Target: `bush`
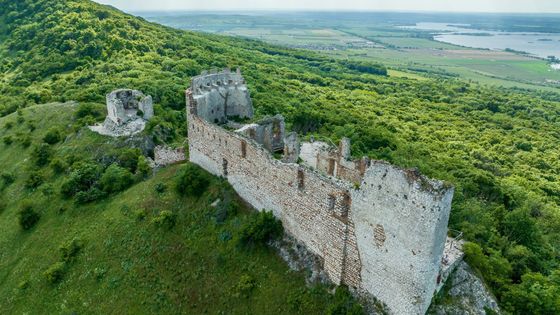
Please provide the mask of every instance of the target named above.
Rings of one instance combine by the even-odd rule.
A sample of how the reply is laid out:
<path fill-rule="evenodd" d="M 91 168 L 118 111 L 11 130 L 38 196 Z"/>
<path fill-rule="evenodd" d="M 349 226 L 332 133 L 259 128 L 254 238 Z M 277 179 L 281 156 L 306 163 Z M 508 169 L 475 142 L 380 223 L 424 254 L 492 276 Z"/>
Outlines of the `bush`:
<path fill-rule="evenodd" d="M 74 259 L 81 250 L 83 246 L 81 241 L 78 239 L 72 239 L 72 240 L 60 246 L 59 249 L 61 256 L 62 261 L 67 262 L 68 262 Z"/>
<path fill-rule="evenodd" d="M 166 185 L 165 184 L 160 182 L 161 183 L 157 183 L 154 188 L 155 191 L 160 194 L 164 193 L 167 189 Z"/>
<path fill-rule="evenodd" d="M 11 145 L 13 143 L 13 139 L 12 136 L 5 136 L 4 138 L 3 136 L 3 141 L 5 145 Z"/>
<path fill-rule="evenodd" d="M 255 280 L 252 276 L 245 274 L 240 277 L 240 278 L 238 282 L 232 289 L 234 297 L 238 297 L 242 296 L 244 297 L 248 297 L 253 289 L 255 288 L 257 284 Z"/>
<path fill-rule="evenodd" d="M 36 225 L 40 218 L 40 217 L 39 213 L 34 210 L 32 205 L 30 203 L 24 202 L 23 206 L 22 207 L 18 213 L 18 218 L 20 226 L 25 230 L 29 230 Z"/>
<path fill-rule="evenodd" d="M 119 155 L 117 159 L 118 159 L 118 164 L 122 167 L 128 169 L 131 173 L 135 173 L 137 169 L 140 156 L 142 156 L 142 154 L 140 150 L 136 148 L 128 148 L 130 149 L 123 150 Z"/>
<path fill-rule="evenodd" d="M 146 177 L 149 173 L 151 169 L 147 159 L 142 155 L 141 154 L 138 158 L 137 167 L 137 173 L 141 175 L 142 177 Z"/>
<path fill-rule="evenodd" d="M 105 171 L 100 180 L 100 186 L 102 190 L 108 193 L 118 192 L 122 191 L 130 186 L 133 182 L 133 177 L 130 171 L 117 165 L 118 164 L 111 164 Z"/>
<path fill-rule="evenodd" d="M 54 284 L 58 283 L 59 282 L 63 279 L 66 269 L 66 263 L 64 262 L 56 262 L 47 269 L 44 273 L 44 275 L 49 283 Z"/>
<path fill-rule="evenodd" d="M 31 144 L 32 141 L 30 136 L 28 135 L 24 135 L 20 137 L 18 139 L 23 147 L 26 148 L 28 148 Z"/>
<path fill-rule="evenodd" d="M 69 197 L 75 196 L 79 192 L 86 192 L 90 190 L 97 182 L 101 174 L 101 169 L 99 165 L 92 163 L 86 162 L 82 162 L 74 165 L 73 170 L 70 175 L 68 179 L 63 182 L 61 188 L 61 192 L 64 196 Z"/>
<path fill-rule="evenodd" d="M 169 229 L 173 228 L 176 223 L 176 216 L 173 212 L 166 210 L 160 212 L 160 214 L 152 219 L 152 223 L 159 227 L 163 227 L 164 228 Z"/>
<path fill-rule="evenodd" d="M 50 166 L 54 172 L 58 174 L 65 172 L 68 167 L 68 165 L 63 159 L 59 158 L 55 158 L 51 161 Z"/>
<path fill-rule="evenodd" d="M 210 182 L 209 177 L 206 172 L 199 167 L 193 164 L 189 163 L 180 171 L 176 181 L 176 189 L 178 193 L 184 196 L 194 196 L 199 197 L 205 191 L 208 186 Z"/>
<path fill-rule="evenodd" d="M 43 138 L 43 141 L 48 144 L 54 144 L 58 143 L 61 139 L 62 138 L 60 130 L 57 128 L 54 127 L 49 129 Z"/>
<path fill-rule="evenodd" d="M 40 171 L 34 170 L 36 171 L 30 171 L 27 179 L 26 179 L 24 184 L 26 188 L 30 189 L 34 189 L 38 187 L 42 184 L 43 184 L 44 180 L 42 173 Z"/>
<path fill-rule="evenodd" d="M 214 217 L 217 223 L 223 223 L 229 218 L 236 215 L 237 214 L 239 209 L 239 205 L 236 201 L 232 201 L 231 198 L 224 198 L 224 200 L 220 201 L 217 205 L 214 213 Z"/>
<path fill-rule="evenodd" d="M 239 239 L 242 245 L 264 244 L 269 241 L 279 238 L 283 233 L 283 228 L 281 222 L 276 218 L 272 212 L 262 211 L 251 216 L 248 221 L 245 222 L 240 231 L 240 235 Z"/>
<path fill-rule="evenodd" d="M 5 185 L 9 185 L 13 183 L 15 181 L 16 177 L 13 173 L 6 172 L 2 172 L 4 173 L 0 174 L 0 177 L 3 181 Z"/>
<path fill-rule="evenodd" d="M 37 166 L 41 167 L 49 163 L 50 158 L 52 153 L 49 145 L 45 143 L 40 144 L 34 147 L 32 153 L 31 151 L 31 156 L 33 160 Z"/>
<path fill-rule="evenodd" d="M 95 187 L 93 187 L 87 191 L 79 191 L 75 196 L 75 203 L 78 204 L 84 204 L 97 200 L 101 199 L 106 197 L 107 194 L 99 189 Z"/>
<path fill-rule="evenodd" d="M 77 110 L 74 116 L 78 119 L 83 118 L 88 116 L 93 117 L 95 118 L 99 116 L 99 112 L 95 109 L 93 105 L 89 103 L 80 103 Z"/>

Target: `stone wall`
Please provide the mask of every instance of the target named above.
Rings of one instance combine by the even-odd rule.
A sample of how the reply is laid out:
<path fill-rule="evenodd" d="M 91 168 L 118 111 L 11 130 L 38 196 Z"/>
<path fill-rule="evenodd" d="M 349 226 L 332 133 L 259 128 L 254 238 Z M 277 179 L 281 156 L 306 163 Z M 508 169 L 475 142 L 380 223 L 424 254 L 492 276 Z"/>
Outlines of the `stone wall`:
<path fill-rule="evenodd" d="M 164 166 L 184 161 L 186 160 L 186 156 L 184 150 L 185 149 L 181 147 L 175 149 L 164 146 L 159 145 L 154 148 L 154 162 L 156 166 Z"/>
<path fill-rule="evenodd" d="M 342 281 L 345 252 L 357 253 L 356 244 L 355 236 L 348 227 L 349 199 L 348 201 L 350 185 L 329 179 L 310 169 L 305 168 L 293 163 L 284 163 L 273 158 L 269 152 L 256 142 L 207 122 L 196 116 L 189 115 L 189 159 L 215 175 L 226 177 L 240 196 L 259 210 L 271 210 L 282 222 L 286 231 L 306 245 L 310 251 L 322 257 L 325 270 L 331 280 L 339 285 Z M 360 263 L 357 259 L 351 263 Z"/>
<path fill-rule="evenodd" d="M 355 225 L 359 251 L 362 263 L 362 288 L 384 302 L 397 314 L 424 314 L 428 308 L 439 281 L 442 257 L 447 236 L 447 227 L 453 192 L 452 187 L 447 187 L 441 182 L 428 179 L 411 170 L 402 170 L 384 162 L 374 161 L 366 171 L 359 190 L 352 190 L 352 218 Z"/>
<path fill-rule="evenodd" d="M 198 116 L 202 117 L 206 120 L 212 122 L 226 122 L 228 117 L 252 118 L 253 114 L 252 103 L 249 92 L 241 75 L 238 71 L 234 73 L 227 70 L 221 72 L 205 73 L 192 79 L 190 91 L 191 95 L 187 101 L 193 103 L 192 105 Z"/>
<path fill-rule="evenodd" d="M 137 119 L 141 118 L 145 120 L 150 120 L 153 116 L 153 110 L 152 97 L 144 95 L 143 93 L 137 90 L 123 89 L 119 89 L 107 94 L 106 99 L 107 110 L 108 112 L 107 119 L 111 121 L 118 126 Z M 142 116 L 137 115 L 141 112 Z"/>
<path fill-rule="evenodd" d="M 274 159 L 266 149 L 252 140 L 208 122 L 189 114 L 189 144 L 190 160 L 216 175 L 227 178 L 239 195 L 256 208 L 270 210 L 282 221 L 286 231 L 306 245 L 311 252 L 322 257 L 326 273 L 335 284 L 347 284 L 356 291 L 364 290 L 378 298 L 397 314 L 424 314 L 436 289 L 446 236 L 448 219 L 453 189 L 444 186 L 442 182 L 429 180 L 411 171 L 403 170 L 382 162 L 374 161 L 367 169 L 359 189 L 353 189 L 353 184 L 323 175 L 319 172 L 294 163 L 287 163 Z"/>

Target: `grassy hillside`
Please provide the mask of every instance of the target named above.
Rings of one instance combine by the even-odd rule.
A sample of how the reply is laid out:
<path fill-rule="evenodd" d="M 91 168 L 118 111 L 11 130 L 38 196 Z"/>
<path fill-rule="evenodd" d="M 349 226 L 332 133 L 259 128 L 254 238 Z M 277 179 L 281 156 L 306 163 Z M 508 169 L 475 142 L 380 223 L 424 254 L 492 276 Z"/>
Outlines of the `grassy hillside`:
<path fill-rule="evenodd" d="M 75 143 L 75 149 L 57 143 L 51 150 L 57 154 L 67 152 L 85 160 L 93 159 L 95 163 L 70 163 L 57 174 L 40 161 L 45 149 L 33 149 L 43 137 L 38 135 L 26 140 L 25 122 L 42 117 L 25 110 L 15 113 L 18 107 L 39 110 L 41 103 L 75 101 L 94 103 L 83 109 L 82 122 L 95 120 L 107 92 L 122 87 L 139 89 L 153 96 L 156 103 L 156 116 L 146 132 L 155 142 L 182 143 L 185 136 L 184 92 L 190 77 L 205 68 L 241 66 L 252 93 L 257 115 L 284 113 L 290 128 L 305 136 L 327 137 L 334 141 L 344 136 L 352 138 L 353 154 L 388 160 L 401 166 L 418 167 L 424 174 L 452 182 L 456 187 L 450 227 L 463 231 L 466 239 L 472 242 L 466 246 L 467 260 L 481 273 L 497 295 L 503 307 L 513 313 L 557 313 L 560 308 L 558 275 L 560 256 L 560 166 L 558 162 L 560 138 L 560 94 L 492 88 L 456 79 L 437 79 L 417 80 L 410 78 L 385 77 L 383 66 L 358 61 L 329 59 L 309 52 L 285 49 L 254 41 L 172 30 L 85 0 L 64 0 L 14 1 L 0 0 L 0 74 L 0 115 L 5 117 L 0 128 L 0 162 L 17 175 L 16 185 L 10 184 L 0 195 L 8 207 L 0 216 L 0 224 L 16 238 L 29 239 L 44 226 L 43 218 L 32 232 L 19 231 L 14 216 L 24 198 L 34 200 L 40 209 L 62 202 L 65 194 L 87 205 L 76 208 L 108 207 L 109 212 L 119 210 L 112 187 L 96 182 L 115 160 L 120 168 L 113 167 L 108 178 L 119 176 L 128 184 L 147 185 L 136 176 L 135 153 L 116 143 L 113 152 L 104 157 L 104 139 L 73 128 L 70 121 L 60 120 L 59 132 L 84 141 Z M 27 261 L 26 242 L 8 242 L 8 249 L 0 248 L 2 263 L 9 257 L 11 265 Z M 53 202 L 39 192 L 50 187 L 36 182 L 37 175 L 58 181 L 51 185 Z M 55 262 L 57 254 L 51 252 L 71 236 L 49 243 L 51 255 L 44 268 Z M 11 301 L 15 283 L 27 280 L 21 276 L 5 289 L 0 297 Z M 40 126 L 38 121 L 34 132 L 47 133 L 53 119 Z M 72 189 L 73 181 L 86 178 L 95 177 L 94 184 L 87 181 Z M 77 210 L 71 220 L 80 220 L 89 212 Z M 23 186 L 26 182 L 35 191 L 32 196 Z M 126 242 L 121 243 L 120 250 L 126 252 Z M 13 121 L 11 129 L 4 124 L 9 120 Z M 30 295 L 19 304 L 29 303 Z M 30 142 L 28 150 L 20 147 Z"/>
<path fill-rule="evenodd" d="M 55 173 L 53 165 L 39 168 L 44 182 L 36 188 L 26 187 L 31 169 L 36 170 L 32 156 L 35 144 L 42 142 L 47 129 L 54 127 L 64 129 L 75 121 L 74 116 L 78 106 L 71 104 L 50 104 L 30 107 L 0 119 L 0 127 L 4 136 L 30 135 L 32 145 L 25 148 L 18 139 L 9 145 L 0 144 L 0 159 L 3 165 L 2 176 L 13 173 L 14 181 L 0 185 L 2 207 L 0 217 L 0 314 L 56 314 L 60 313 L 121 314 L 162 313 L 259 314 L 324 313 L 335 304 L 335 297 L 327 292 L 325 287 L 306 288 L 303 274 L 290 271 L 272 249 L 257 246 L 251 249 L 239 248 L 238 233 L 252 216 L 250 210 L 237 200 L 230 187 L 221 180 L 211 177 L 210 188 L 200 197 L 181 197 L 174 189 L 175 178 L 185 166 L 179 165 L 169 167 L 126 190 L 94 203 L 79 205 L 72 199 L 65 199 L 58 193 L 67 175 Z M 66 140 L 52 146 L 53 154 L 49 159 L 78 160 L 92 158 L 103 161 L 120 143 L 98 135 L 84 128 L 75 133 L 68 130 Z M 41 217 L 30 230 L 23 230 L 18 223 L 18 212 L 25 206 L 31 206 Z M 171 211 L 176 217 L 173 227 L 155 223 L 163 211 Z M 63 260 L 64 264 L 57 281 L 50 283 L 46 273 Z M 229 202 L 230 206 L 225 214 L 210 205 L 218 198 Z M 65 260 L 61 254 L 61 248 L 72 249 L 74 244 L 79 248 Z M 19 119 L 19 123 L 6 130 L 6 125 Z M 33 132 L 28 131 L 30 122 L 37 127 Z M 343 296 L 341 301 L 351 301 Z"/>

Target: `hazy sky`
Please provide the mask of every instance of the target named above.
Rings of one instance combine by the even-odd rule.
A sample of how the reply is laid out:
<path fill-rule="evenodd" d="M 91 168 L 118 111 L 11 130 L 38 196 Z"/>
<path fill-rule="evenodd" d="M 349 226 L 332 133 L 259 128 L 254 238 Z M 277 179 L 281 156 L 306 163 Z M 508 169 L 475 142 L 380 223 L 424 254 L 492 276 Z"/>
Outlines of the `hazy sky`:
<path fill-rule="evenodd" d="M 527 12 L 560 13 L 560 0 L 155 0 L 137 0 L 133 1 L 125 0 L 96 0 L 101 3 L 110 4 L 120 9 L 128 11 L 159 10 L 261 10 L 274 9 L 297 10 L 355 10 L 398 11 L 445 11 L 468 12 Z"/>

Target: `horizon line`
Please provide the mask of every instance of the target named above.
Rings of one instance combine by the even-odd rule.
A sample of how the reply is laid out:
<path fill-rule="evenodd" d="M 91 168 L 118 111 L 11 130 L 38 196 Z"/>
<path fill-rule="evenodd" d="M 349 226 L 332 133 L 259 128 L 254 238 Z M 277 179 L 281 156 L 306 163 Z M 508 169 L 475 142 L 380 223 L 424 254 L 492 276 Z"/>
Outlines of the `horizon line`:
<path fill-rule="evenodd" d="M 399 13 L 420 13 L 443 14 L 501 14 L 524 15 L 529 15 L 533 14 L 540 15 L 560 15 L 560 11 L 552 12 L 529 11 L 525 12 L 515 11 L 456 11 L 422 10 L 381 10 L 369 9 L 361 10 L 339 9 L 291 9 L 287 8 L 277 9 L 272 8 L 262 9 L 250 9 L 246 8 L 238 9 L 169 9 L 165 10 L 159 9 L 150 9 L 128 10 L 117 8 L 117 9 L 134 13 L 154 12 L 191 13 L 216 13 L 237 12 L 241 13 L 258 12 L 267 12 L 271 13 L 280 12 L 291 12 L 310 13 L 314 12 L 329 13 Z"/>

